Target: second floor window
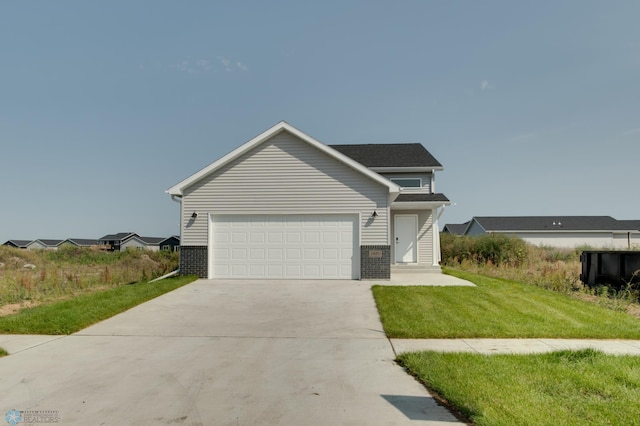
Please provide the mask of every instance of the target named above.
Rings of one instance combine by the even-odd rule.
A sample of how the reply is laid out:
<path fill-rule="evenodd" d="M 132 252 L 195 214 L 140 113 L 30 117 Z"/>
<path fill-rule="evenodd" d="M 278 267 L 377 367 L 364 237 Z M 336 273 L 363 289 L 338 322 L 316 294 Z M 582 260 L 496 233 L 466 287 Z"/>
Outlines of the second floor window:
<path fill-rule="evenodd" d="M 391 181 L 403 188 L 418 188 L 422 187 L 422 180 L 419 178 L 391 178 Z"/>

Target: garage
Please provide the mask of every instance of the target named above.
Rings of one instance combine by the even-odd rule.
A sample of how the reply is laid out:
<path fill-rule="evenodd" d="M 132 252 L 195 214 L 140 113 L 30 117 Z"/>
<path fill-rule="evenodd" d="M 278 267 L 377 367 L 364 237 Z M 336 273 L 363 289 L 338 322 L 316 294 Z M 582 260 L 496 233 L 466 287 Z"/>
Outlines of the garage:
<path fill-rule="evenodd" d="M 210 215 L 210 244 L 209 274 L 210 278 L 267 279 L 359 279 L 359 265 L 358 214 L 328 214 L 326 215 Z"/>

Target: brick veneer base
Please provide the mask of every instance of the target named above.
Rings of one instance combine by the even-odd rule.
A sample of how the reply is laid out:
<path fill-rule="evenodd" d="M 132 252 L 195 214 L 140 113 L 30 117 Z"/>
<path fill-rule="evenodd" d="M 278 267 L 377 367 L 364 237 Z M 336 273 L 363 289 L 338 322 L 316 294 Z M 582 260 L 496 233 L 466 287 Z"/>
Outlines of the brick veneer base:
<path fill-rule="evenodd" d="M 180 246 L 180 275 L 196 275 L 201 278 L 208 278 L 208 250 L 207 246 Z"/>
<path fill-rule="evenodd" d="M 360 279 L 380 279 L 389 280 L 390 278 L 391 267 L 390 256 L 390 246 L 384 245 L 366 245 L 360 247 Z"/>

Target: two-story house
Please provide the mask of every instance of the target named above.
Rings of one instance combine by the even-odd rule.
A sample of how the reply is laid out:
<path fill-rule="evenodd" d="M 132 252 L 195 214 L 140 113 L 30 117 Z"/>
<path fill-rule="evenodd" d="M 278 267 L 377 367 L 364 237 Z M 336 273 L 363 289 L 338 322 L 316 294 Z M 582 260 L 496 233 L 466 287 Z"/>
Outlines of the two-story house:
<path fill-rule="evenodd" d="M 181 203 L 181 273 L 198 275 L 205 278 L 316 279 L 389 279 L 392 265 L 439 269 L 439 247 L 438 216 L 449 201 L 443 194 L 435 193 L 435 173 L 443 167 L 421 144 L 326 145 L 284 122 L 280 122 L 213 163 L 167 190 L 173 199 Z"/>

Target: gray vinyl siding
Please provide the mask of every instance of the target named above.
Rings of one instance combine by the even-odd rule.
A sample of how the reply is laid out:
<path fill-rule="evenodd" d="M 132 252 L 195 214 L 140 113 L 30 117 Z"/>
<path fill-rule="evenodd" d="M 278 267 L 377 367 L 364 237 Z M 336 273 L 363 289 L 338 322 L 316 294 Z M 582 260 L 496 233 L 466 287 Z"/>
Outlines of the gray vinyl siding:
<path fill-rule="evenodd" d="M 393 236 L 395 231 L 394 226 L 394 219 L 395 215 L 418 215 L 418 264 L 429 265 L 433 265 L 433 215 L 431 210 L 400 210 L 396 211 L 392 211 L 391 224 L 392 229 L 391 234 Z M 395 263 L 395 246 L 392 242 L 391 246 L 392 253 L 391 254 L 392 263 Z M 392 241 L 395 239 L 392 236 Z"/>
<path fill-rule="evenodd" d="M 362 244 L 388 244 L 388 188 L 331 157 L 285 131 L 280 133 L 185 189 L 182 202 L 182 245 L 208 245 L 208 214 L 302 214 L 361 213 L 360 236 Z M 375 219 L 370 218 L 374 210 L 379 214 Z M 192 212 L 197 212 L 197 218 L 191 219 Z"/>
<path fill-rule="evenodd" d="M 474 236 L 482 235 L 486 233 L 486 231 L 474 220 L 473 220 L 467 231 L 465 235 Z"/>
<path fill-rule="evenodd" d="M 422 181 L 422 189 L 427 190 L 431 192 L 431 183 L 432 173 L 380 173 L 380 175 L 390 180 L 393 178 L 420 178 Z"/>

